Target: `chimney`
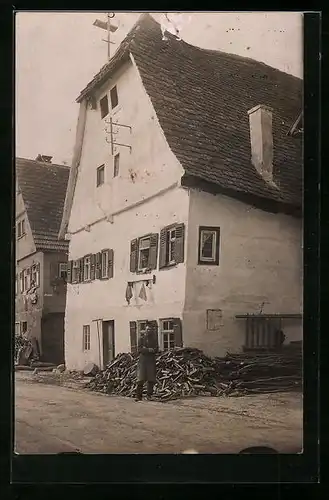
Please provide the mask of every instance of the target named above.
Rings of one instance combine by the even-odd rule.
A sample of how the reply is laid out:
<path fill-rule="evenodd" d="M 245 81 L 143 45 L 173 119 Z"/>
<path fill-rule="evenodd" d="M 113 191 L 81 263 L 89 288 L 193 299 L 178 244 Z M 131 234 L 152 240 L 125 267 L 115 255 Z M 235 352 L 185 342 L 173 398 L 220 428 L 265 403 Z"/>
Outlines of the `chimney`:
<path fill-rule="evenodd" d="M 273 145 L 272 122 L 272 109 L 267 106 L 259 104 L 248 111 L 250 130 L 251 154 L 251 160 L 253 165 L 266 182 L 273 183 Z"/>
<path fill-rule="evenodd" d="M 39 153 L 36 159 L 36 161 L 47 163 L 51 163 L 52 161 L 52 156 L 48 156 L 40 154 Z"/>

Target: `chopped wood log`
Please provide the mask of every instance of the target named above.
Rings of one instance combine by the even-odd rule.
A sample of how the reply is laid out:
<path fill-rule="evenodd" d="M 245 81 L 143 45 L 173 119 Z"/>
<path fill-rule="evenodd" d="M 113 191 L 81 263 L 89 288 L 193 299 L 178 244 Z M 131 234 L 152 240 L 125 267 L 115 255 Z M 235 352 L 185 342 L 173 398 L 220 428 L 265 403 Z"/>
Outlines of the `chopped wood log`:
<path fill-rule="evenodd" d="M 300 390 L 302 383 L 302 353 L 296 349 L 278 353 L 250 353 L 228 354 L 223 358 L 209 358 L 200 350 L 193 348 L 178 348 L 165 352 L 159 353 L 156 360 L 157 378 L 154 388 L 154 399 L 162 402 L 181 398 L 202 395 L 209 395 L 221 397 L 230 396 L 234 397 L 249 394 L 295 390 Z M 136 383 L 137 355 L 122 352 L 99 373 L 86 385 L 92 390 L 129 397 L 134 397 L 136 393 Z"/>

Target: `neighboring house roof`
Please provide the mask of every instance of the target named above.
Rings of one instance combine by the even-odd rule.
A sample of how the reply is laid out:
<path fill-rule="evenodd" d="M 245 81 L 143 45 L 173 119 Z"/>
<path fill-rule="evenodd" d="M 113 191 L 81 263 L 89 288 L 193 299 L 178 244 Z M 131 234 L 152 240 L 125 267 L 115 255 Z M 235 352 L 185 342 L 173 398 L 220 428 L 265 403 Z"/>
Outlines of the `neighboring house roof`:
<path fill-rule="evenodd" d="M 34 241 L 37 250 L 42 251 L 68 251 L 68 241 L 62 240 L 58 240 L 58 233 L 62 217 L 65 196 L 70 169 L 66 166 L 32 160 L 21 158 L 16 158 L 16 177 L 19 189 L 22 195 Z"/>
<path fill-rule="evenodd" d="M 93 91 L 104 83 L 131 54 L 136 62 L 145 89 L 151 100 L 169 146 L 185 170 L 185 176 L 211 183 L 232 193 L 242 193 L 296 207 L 302 207 L 302 143 L 287 135 L 302 107 L 302 80 L 254 60 L 218 51 L 202 49 L 178 40 L 174 35 L 166 33 L 167 41 L 162 40 L 161 26 L 148 14 L 144 14 L 126 37 L 109 63 L 108 62 L 78 96 L 78 102 L 92 95 Z M 251 155 L 248 110 L 259 104 L 265 104 L 273 109 L 274 164 L 273 169 L 273 179 L 278 188 L 267 183 L 251 164 Z"/>

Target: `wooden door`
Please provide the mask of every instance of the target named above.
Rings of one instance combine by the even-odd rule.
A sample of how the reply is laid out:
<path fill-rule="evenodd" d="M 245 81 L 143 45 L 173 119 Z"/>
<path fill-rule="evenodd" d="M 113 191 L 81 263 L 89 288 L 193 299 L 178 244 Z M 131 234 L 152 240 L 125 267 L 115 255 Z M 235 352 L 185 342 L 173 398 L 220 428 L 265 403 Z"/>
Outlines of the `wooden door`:
<path fill-rule="evenodd" d="M 114 323 L 114 319 L 109 321 L 103 321 L 102 329 L 103 337 L 103 369 L 110 362 L 115 358 L 115 338 Z"/>

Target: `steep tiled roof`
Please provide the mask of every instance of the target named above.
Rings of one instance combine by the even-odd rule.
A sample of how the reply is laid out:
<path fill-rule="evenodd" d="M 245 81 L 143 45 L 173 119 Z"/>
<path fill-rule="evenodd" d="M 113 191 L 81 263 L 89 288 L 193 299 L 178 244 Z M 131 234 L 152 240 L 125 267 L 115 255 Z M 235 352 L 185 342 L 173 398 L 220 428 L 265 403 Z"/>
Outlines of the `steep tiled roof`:
<path fill-rule="evenodd" d="M 16 176 L 19 188 L 22 194 L 29 221 L 37 250 L 50 251 L 68 251 L 68 242 L 63 240 L 58 241 L 58 233 L 62 217 L 64 202 L 69 174 L 70 169 L 66 166 L 40 162 L 28 159 L 16 158 Z"/>
<path fill-rule="evenodd" d="M 189 176 L 213 183 L 225 189 L 244 193 L 294 206 L 302 206 L 302 143 L 288 134 L 302 106 L 302 80 L 254 60 L 218 51 L 202 49 L 188 44 L 167 33 L 167 41 L 163 40 L 160 26 L 150 15 L 143 15 L 125 39 L 110 62 L 106 64 L 81 93 L 77 100 L 81 100 L 109 78 L 129 52 L 134 57 L 146 91 L 151 100 L 168 143 L 174 153 Z M 248 111 L 259 103 L 273 108 L 274 166 L 273 171 L 276 188 L 263 180 L 251 163 Z"/>

